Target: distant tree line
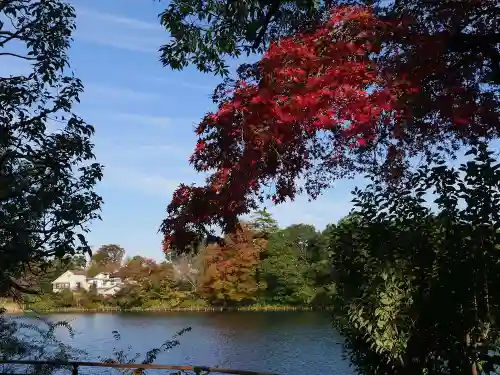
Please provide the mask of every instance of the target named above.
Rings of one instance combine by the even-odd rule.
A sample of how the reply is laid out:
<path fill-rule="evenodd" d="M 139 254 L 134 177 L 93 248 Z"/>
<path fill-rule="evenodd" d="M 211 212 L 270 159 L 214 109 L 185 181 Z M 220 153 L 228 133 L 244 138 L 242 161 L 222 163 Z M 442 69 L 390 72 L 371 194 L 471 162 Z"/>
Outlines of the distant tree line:
<path fill-rule="evenodd" d="M 336 225 L 330 225 L 322 232 L 307 224 L 297 224 L 281 229 L 275 220 L 266 210 L 256 211 L 251 220 L 239 226 L 238 230 L 226 236 L 222 244 L 207 238 L 193 254 L 175 256 L 169 261 L 160 262 L 141 256 L 125 257 L 125 250 L 117 244 L 104 245 L 95 252 L 88 262 L 82 255 L 53 260 L 52 265 L 37 273 L 35 264 L 24 276 L 23 281 L 39 291 L 39 295 L 25 295 L 25 303 L 35 309 L 53 309 L 68 307 L 95 308 L 106 306 L 117 306 L 125 309 L 136 308 L 209 306 L 232 307 L 254 305 L 305 306 L 316 306 L 325 304 L 331 297 L 332 288 L 328 263 L 329 246 L 328 237 Z M 52 291 L 52 282 L 66 270 L 85 270 L 89 278 L 101 272 L 110 272 L 123 279 L 126 285 L 112 298 L 98 295 L 95 290 L 64 291 L 56 293 Z"/>

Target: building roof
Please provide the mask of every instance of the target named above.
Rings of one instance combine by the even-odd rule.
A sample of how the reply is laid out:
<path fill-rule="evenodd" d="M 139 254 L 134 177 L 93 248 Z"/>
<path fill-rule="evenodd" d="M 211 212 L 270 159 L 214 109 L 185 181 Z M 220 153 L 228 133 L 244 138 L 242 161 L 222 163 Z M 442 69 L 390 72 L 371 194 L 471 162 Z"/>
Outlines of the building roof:
<path fill-rule="evenodd" d="M 100 287 L 98 287 L 97 290 L 102 291 L 111 290 L 109 289 L 117 288 L 121 289 L 123 285 L 117 284 L 113 284 L 115 285 Z"/>
<path fill-rule="evenodd" d="M 80 275 L 85 276 L 87 275 L 87 271 L 85 270 L 68 270 L 71 272 L 76 275 Z"/>
<path fill-rule="evenodd" d="M 69 270 L 67 271 L 66 271 L 57 277 L 52 283 L 57 283 L 60 278 L 67 272 L 71 272 L 74 275 L 82 276 L 86 276 L 86 271 L 84 270 Z"/>
<path fill-rule="evenodd" d="M 59 278 L 67 272 L 71 272 L 74 275 L 80 276 L 84 276 L 89 280 L 95 279 L 95 275 L 94 277 L 88 277 L 87 272 L 87 270 L 69 270 L 65 272 L 57 277 L 58 278 L 51 283 L 56 283 Z M 102 272 L 102 274 L 109 274 L 110 278 L 115 279 L 121 279 L 119 275 L 119 273 L 116 273 Z"/>

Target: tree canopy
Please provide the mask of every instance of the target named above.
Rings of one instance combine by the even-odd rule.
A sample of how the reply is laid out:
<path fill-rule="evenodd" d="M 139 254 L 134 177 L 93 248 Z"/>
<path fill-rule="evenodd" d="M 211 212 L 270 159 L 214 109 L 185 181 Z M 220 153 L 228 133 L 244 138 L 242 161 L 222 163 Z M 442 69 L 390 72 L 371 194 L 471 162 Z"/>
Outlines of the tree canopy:
<path fill-rule="evenodd" d="M 119 245 L 113 244 L 108 244 L 102 246 L 94 252 L 91 258 L 89 268 L 87 272 L 89 276 L 94 276 L 102 272 L 113 273 L 119 270 L 122 264 L 125 253 L 125 249 Z"/>
<path fill-rule="evenodd" d="M 208 1 L 192 0 L 173 0 L 161 15 L 161 23 L 171 35 L 171 40 L 160 49 L 162 55 L 161 60 L 163 64 L 175 69 L 182 69 L 193 63 L 199 70 L 206 72 L 214 72 L 221 75 L 227 75 L 228 71 L 225 57 L 237 57 L 244 53 L 248 54 L 263 52 L 271 40 L 275 40 L 312 25 L 318 21 L 329 2 L 302 0 L 251 1 L 237 2 L 226 0 L 212 0 Z"/>
<path fill-rule="evenodd" d="M 248 224 L 242 224 L 236 231 L 225 238 L 225 244 L 221 246 L 217 244 L 208 245 L 202 255 L 204 258 L 204 268 L 201 274 L 200 284 L 201 286 L 201 295 L 207 297 L 212 304 L 220 304 L 224 306 L 232 302 L 244 303 L 256 300 L 259 295 L 260 286 L 259 281 L 256 277 L 257 269 L 260 259 L 260 254 L 265 247 L 266 241 L 262 239 L 256 238 L 256 234 Z"/>
<path fill-rule="evenodd" d="M 262 39 L 264 55 L 257 64 L 240 66 L 238 79 L 228 79 L 213 93 L 218 110 L 207 114 L 197 127 L 198 142 L 190 160 L 195 170 L 210 173 L 205 186 L 179 185 L 167 210 L 168 216 L 162 224 L 166 249 L 174 248 L 182 250 L 205 233 L 208 226 L 217 225 L 227 232 L 233 230 L 239 217 L 257 209 L 267 198 L 279 204 L 305 191 L 314 199 L 337 178 L 349 177 L 362 172 L 376 172 L 385 175 L 388 180 L 398 179 L 408 171 L 411 157 L 422 156 L 427 163 L 443 154 L 454 155 L 459 147 L 480 137 L 497 138 L 499 127 L 499 11 L 495 1 L 421 2 L 404 1 L 375 3 L 374 6 L 333 4 L 315 7 L 323 16 L 313 25 L 273 36 L 272 32 Z M 210 44 L 226 39 L 217 33 L 203 43 L 195 32 L 197 24 L 179 26 L 195 13 L 211 27 L 224 29 L 233 17 L 247 20 L 234 28 L 251 28 L 247 22 L 254 17 L 256 23 L 273 8 L 254 1 L 247 8 L 229 5 L 226 13 L 220 2 L 207 2 L 207 8 L 194 1 L 180 9 L 178 17 L 173 15 L 174 8 L 169 8 L 163 18 L 168 28 L 179 27 L 191 36 L 180 40 L 173 32 L 172 49 L 164 49 L 165 58 L 183 58 L 187 62 L 201 63 L 207 59 L 198 56 L 206 54 L 216 59 L 228 51 L 238 54 L 235 40 L 227 50 Z M 313 2 L 273 2 L 282 10 L 292 3 L 295 16 L 302 19 L 300 4 L 310 7 Z M 257 41 L 259 31 L 234 35 L 239 41 Z M 271 18 L 278 24 L 281 17 Z M 211 47 L 201 48 L 206 41 Z"/>
<path fill-rule="evenodd" d="M 332 305 L 335 326 L 346 339 L 346 348 L 352 362 L 362 374 L 469 374 L 497 372 L 500 364 L 497 356 L 499 339 L 498 322 L 498 300 L 492 291 L 498 289 L 499 275 L 498 249 L 499 245 L 500 167 L 491 150 L 483 143 L 470 148 L 473 160 L 464 163 L 458 168 L 449 167 L 442 163 L 436 166 L 422 166 L 409 176 L 404 189 L 381 189 L 380 176 L 373 176 L 371 183 L 365 190 L 354 190 L 354 202 L 358 213 L 355 224 L 345 220 L 338 228 L 331 263 L 335 270 L 336 291 Z M 433 193 L 436 207 L 432 210 L 423 198 L 428 193 Z"/>
<path fill-rule="evenodd" d="M 0 2 L 0 58 L 18 66 L 26 66 L 27 74 L 6 74 L 0 78 L 0 294 L 6 293 L 15 282 L 29 264 L 36 263 L 43 268 L 51 259 L 91 252 L 85 238 L 88 222 L 99 217 L 101 199 L 94 191 L 94 187 L 102 176 L 102 166 L 94 162 L 93 145 L 90 141 L 95 129 L 72 111 L 73 104 L 79 101 L 79 96 L 83 90 L 83 83 L 68 70 L 68 51 L 75 26 L 75 12 L 72 6 L 63 1 L 53 0 L 31 2 L 13 0 Z"/>
<path fill-rule="evenodd" d="M 170 34 L 170 41 L 161 48 L 163 64 L 175 69 L 181 69 L 193 63 L 199 70 L 225 75 L 229 74 L 224 59 L 239 56 L 243 53 L 263 53 L 272 42 L 304 30 L 309 30 L 322 23 L 329 12 L 336 7 L 344 5 L 358 5 L 371 6 L 383 20 L 397 20 L 407 16 L 419 21 L 411 26 L 422 36 L 448 39 L 449 44 L 445 47 L 451 52 L 461 52 L 462 56 L 455 54 L 456 59 L 481 59 L 474 52 L 484 53 L 494 63 L 490 65 L 494 71 L 491 79 L 497 83 L 500 78 L 498 52 L 495 47 L 498 43 L 498 20 L 499 12 L 495 1 L 470 0 L 441 2 L 422 2 L 415 0 L 274 0 L 267 1 L 251 0 L 243 2 L 236 2 L 229 0 L 174 0 L 161 15 L 161 23 Z"/>

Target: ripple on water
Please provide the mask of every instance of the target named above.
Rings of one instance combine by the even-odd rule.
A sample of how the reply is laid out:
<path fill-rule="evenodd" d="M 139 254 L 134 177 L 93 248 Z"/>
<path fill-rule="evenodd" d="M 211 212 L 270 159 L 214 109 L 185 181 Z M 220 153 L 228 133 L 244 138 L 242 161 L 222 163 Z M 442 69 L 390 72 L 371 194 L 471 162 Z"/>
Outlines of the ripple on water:
<path fill-rule="evenodd" d="M 63 341 L 87 352 L 89 359 L 95 360 L 99 358 L 112 356 L 113 348 L 125 349 L 130 345 L 130 353 L 144 353 L 149 349 L 159 346 L 183 328 L 192 327 L 192 331 L 185 334 L 180 339 L 181 345 L 166 353 L 160 354 L 156 362 L 165 364 L 214 366 L 270 372 L 281 374 L 336 375 L 353 373 L 347 362 L 342 357 L 341 338 L 331 327 L 328 317 L 323 314 L 314 312 L 244 312 L 204 313 L 181 312 L 160 314 L 150 313 L 62 314 L 50 316 L 55 320 L 68 320 L 76 332 L 73 339 L 62 329 L 58 331 L 59 338 Z M 113 338 L 112 331 L 119 331 L 122 340 L 116 342 Z"/>

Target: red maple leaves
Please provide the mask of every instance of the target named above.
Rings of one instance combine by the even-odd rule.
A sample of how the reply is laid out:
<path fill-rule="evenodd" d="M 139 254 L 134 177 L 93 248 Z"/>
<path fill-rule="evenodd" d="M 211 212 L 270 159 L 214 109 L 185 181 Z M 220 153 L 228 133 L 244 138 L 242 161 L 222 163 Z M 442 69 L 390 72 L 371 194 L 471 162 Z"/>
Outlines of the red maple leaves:
<path fill-rule="evenodd" d="M 369 153 L 361 154 L 357 151 L 384 149 L 389 164 L 451 138 L 460 140 L 498 130 L 498 104 L 470 78 L 484 67 L 456 72 L 460 62 L 446 44 L 452 36 L 445 33 L 430 34 L 428 30 L 422 30 L 417 19 L 407 16 L 394 19 L 378 17 L 368 6 L 336 7 L 327 23 L 313 31 L 288 37 L 272 44 L 258 65 L 257 72 L 235 83 L 232 92 L 226 94 L 216 113 L 208 114 L 196 129 L 200 139 L 190 160 L 197 171 L 214 170 L 205 187 L 181 185 L 175 193 L 162 228 L 165 238 L 165 250 L 174 247 L 180 250 L 200 235 L 208 225 L 218 225 L 227 231 L 233 229 L 238 217 L 257 207 L 267 197 L 278 203 L 291 199 L 300 191 L 297 180 L 303 177 L 307 191 L 314 199 L 336 176 L 362 170 Z M 266 195 L 265 186 L 272 186 L 273 192 Z M 456 66 L 448 66 L 451 60 Z"/>

